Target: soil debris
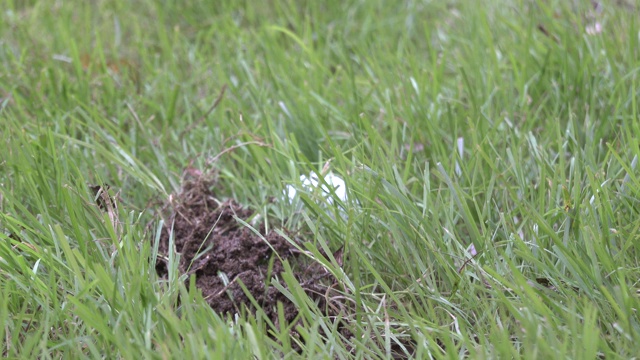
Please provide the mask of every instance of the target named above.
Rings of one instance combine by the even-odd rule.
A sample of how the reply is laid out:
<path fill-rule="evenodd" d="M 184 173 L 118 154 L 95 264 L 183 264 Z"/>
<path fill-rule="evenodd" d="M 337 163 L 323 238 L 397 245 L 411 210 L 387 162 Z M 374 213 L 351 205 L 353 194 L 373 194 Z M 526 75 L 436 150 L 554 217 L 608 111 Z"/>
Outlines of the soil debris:
<path fill-rule="evenodd" d="M 183 183 L 181 192 L 171 197 L 170 210 L 165 216 L 165 226 L 160 237 L 159 249 L 160 253 L 156 267 L 158 274 L 163 277 L 167 275 L 166 255 L 170 252 L 169 243 L 170 232 L 173 228 L 175 251 L 181 254 L 179 269 L 182 274 L 195 274 L 195 283 L 213 310 L 224 316 L 241 313 L 243 308 L 255 314 L 255 310 L 239 283 L 240 279 L 272 322 L 278 326 L 277 304 L 282 302 L 287 323 L 293 322 L 299 312 L 296 306 L 271 284 L 271 277 L 278 276 L 284 269 L 282 261 L 288 260 L 296 274 L 296 278 L 320 309 L 326 309 L 326 316 L 337 316 L 340 304 L 328 304 L 329 289 L 335 288 L 334 279 L 329 276 L 317 276 L 323 273 L 330 274 L 317 263 L 309 264 L 298 250 L 284 238 L 275 232 L 264 234 L 264 226 L 259 227 L 262 237 L 237 221 L 237 218 L 249 223 L 254 213 L 233 200 L 219 200 L 215 195 L 216 180 L 209 175 L 195 176 L 190 173 Z"/>

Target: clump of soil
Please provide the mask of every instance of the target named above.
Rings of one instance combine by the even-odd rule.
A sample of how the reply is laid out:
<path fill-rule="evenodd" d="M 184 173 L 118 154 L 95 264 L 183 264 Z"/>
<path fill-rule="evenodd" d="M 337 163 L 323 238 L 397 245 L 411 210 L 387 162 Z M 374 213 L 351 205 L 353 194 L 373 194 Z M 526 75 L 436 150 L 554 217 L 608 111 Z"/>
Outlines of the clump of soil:
<path fill-rule="evenodd" d="M 224 316 L 241 312 L 243 307 L 252 312 L 256 311 L 239 284 L 240 280 L 274 324 L 278 324 L 277 303 L 282 302 L 287 323 L 293 321 L 298 313 L 297 307 L 273 286 L 266 286 L 272 282 L 267 276 L 278 276 L 284 269 L 280 259 L 289 261 L 305 291 L 317 302 L 320 309 L 327 309 L 327 316 L 337 316 L 336 306 L 327 306 L 327 288 L 336 285 L 329 282 L 328 272 L 315 263 L 309 265 L 304 263 L 302 254 L 284 238 L 274 232 L 264 234 L 264 227 L 259 228 L 264 239 L 237 221 L 236 217 L 247 223 L 254 213 L 233 200 L 218 201 L 215 192 L 215 180 L 199 175 L 183 182 L 182 192 L 173 196 L 169 207 L 173 208 L 165 217 L 165 227 L 161 234 L 159 248 L 160 254 L 156 269 L 160 276 L 167 276 L 166 254 L 174 250 L 169 248 L 169 239 L 172 228 L 176 252 L 181 254 L 179 269 L 182 273 L 195 274 L 195 283 L 213 310 Z"/>

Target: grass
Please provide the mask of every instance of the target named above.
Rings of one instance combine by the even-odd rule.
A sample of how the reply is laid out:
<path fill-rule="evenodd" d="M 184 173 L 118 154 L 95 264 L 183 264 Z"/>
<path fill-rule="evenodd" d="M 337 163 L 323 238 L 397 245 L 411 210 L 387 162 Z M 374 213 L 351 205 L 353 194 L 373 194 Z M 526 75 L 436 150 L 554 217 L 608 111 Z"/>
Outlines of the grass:
<path fill-rule="evenodd" d="M 3 356 L 26 358 L 386 358 L 403 355 L 418 358 L 631 358 L 640 353 L 640 303 L 639 140 L 639 25 L 633 3 L 605 0 L 599 13 L 588 2 L 503 0 L 485 1 L 481 6 L 465 1 L 221 1 L 121 1 L 60 2 L 3 0 L 0 27 L 0 142 L 0 334 Z M 352 309 L 342 320 L 355 336 L 348 338 L 338 335 L 337 322 L 323 315 L 288 271 L 275 284 L 300 307 L 301 352 L 295 352 L 287 329 L 273 329 L 263 314 L 223 318 L 213 312 L 193 286 L 187 289 L 172 257 L 169 280 L 155 275 L 160 204 L 178 189 L 186 167 L 219 171 L 219 192 L 261 213 L 271 230 L 294 229 L 305 235 L 304 247 L 336 275 Z M 349 200 L 334 204 L 302 186 L 299 177 L 326 165 L 348 183 Z M 88 185 L 108 183 L 117 199 L 117 210 L 106 214 L 97 207 Z M 344 246 L 344 265 L 320 257 L 320 249 Z M 301 191 L 299 202 L 277 201 L 288 184 Z M 592 36 L 585 29 L 599 21 L 603 31 Z M 206 114 L 226 84 L 226 92 L 216 109 Z"/>

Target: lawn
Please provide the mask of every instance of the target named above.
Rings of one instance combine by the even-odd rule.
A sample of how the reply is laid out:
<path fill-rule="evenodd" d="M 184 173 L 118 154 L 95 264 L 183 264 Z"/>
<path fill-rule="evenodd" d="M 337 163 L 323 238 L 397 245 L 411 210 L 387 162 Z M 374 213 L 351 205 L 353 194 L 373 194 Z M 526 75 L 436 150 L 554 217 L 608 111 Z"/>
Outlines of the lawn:
<path fill-rule="evenodd" d="M 488 0 L 246 1 L 99 0 L 82 1 L 2 0 L 0 7 L 0 300 L 1 355 L 11 358 L 201 359 L 426 358 L 625 359 L 640 355 L 640 139 L 640 23 L 634 1 Z"/>

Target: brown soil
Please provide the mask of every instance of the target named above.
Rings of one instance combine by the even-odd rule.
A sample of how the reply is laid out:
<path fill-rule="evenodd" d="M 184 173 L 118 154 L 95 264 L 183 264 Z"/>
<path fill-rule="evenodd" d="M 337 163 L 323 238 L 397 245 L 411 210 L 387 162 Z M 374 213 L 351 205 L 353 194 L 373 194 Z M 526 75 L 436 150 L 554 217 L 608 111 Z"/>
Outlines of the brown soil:
<path fill-rule="evenodd" d="M 254 314 L 255 310 L 238 282 L 243 283 L 272 322 L 278 326 L 277 304 L 282 302 L 287 323 L 293 322 L 298 313 L 297 307 L 272 285 L 267 276 L 276 277 L 283 272 L 283 265 L 280 259 L 289 261 L 299 282 L 308 294 L 329 317 L 338 315 L 336 309 L 343 306 L 334 302 L 328 307 L 327 289 L 336 286 L 326 270 L 316 263 L 307 264 L 298 250 L 284 238 L 274 232 L 264 234 L 264 227 L 259 227 L 264 239 L 237 221 L 235 217 L 248 221 L 254 213 L 233 200 L 219 201 L 215 193 L 215 180 L 206 178 L 199 174 L 184 181 L 182 191 L 172 196 L 172 202 L 168 205 L 172 210 L 165 214 L 165 227 L 161 235 L 159 247 L 160 255 L 156 267 L 158 274 L 163 277 L 167 275 L 166 257 L 169 252 L 169 235 L 172 225 L 176 252 L 181 254 L 179 269 L 181 273 L 194 274 L 196 286 L 201 290 L 205 299 L 215 311 L 224 316 L 242 312 L 243 308 Z"/>

